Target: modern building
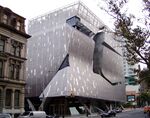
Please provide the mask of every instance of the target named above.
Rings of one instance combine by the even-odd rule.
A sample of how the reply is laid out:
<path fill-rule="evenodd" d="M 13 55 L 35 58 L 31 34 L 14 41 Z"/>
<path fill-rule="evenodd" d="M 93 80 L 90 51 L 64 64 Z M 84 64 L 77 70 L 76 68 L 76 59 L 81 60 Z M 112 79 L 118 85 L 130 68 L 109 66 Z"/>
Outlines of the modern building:
<path fill-rule="evenodd" d="M 26 79 L 25 74 L 26 50 L 26 46 L 27 40 L 30 36 L 25 32 L 25 18 L 22 17 L 12 11 L 8 8 L 7 8 L 0 6 L 0 113 L 9 113 L 13 115 L 13 116 L 18 114 L 24 111 L 24 103 L 25 77 Z"/>
<path fill-rule="evenodd" d="M 117 104 L 125 101 L 125 87 L 123 73 L 123 65 L 122 50 L 119 43 L 112 38 L 116 38 L 112 32 L 105 25 L 101 20 L 82 3 L 79 2 L 54 11 L 38 17 L 33 19 L 29 21 L 29 32 L 32 36 L 28 42 L 27 55 L 27 74 L 26 95 L 37 109 L 40 104 L 40 98 L 44 98 L 44 110 L 49 114 L 55 113 L 61 115 L 65 114 L 70 115 L 69 108 L 67 108 L 73 106 L 78 106 L 85 104 L 91 108 L 94 105 L 99 106 L 103 104 L 107 105 L 111 103 L 116 103 Z"/>
<path fill-rule="evenodd" d="M 139 65 L 140 64 L 133 64 L 133 65 L 128 63 L 126 55 L 127 51 L 125 48 L 125 47 L 122 48 L 123 56 L 123 60 L 124 74 L 125 79 L 126 83 L 126 85 L 137 85 L 137 83 L 138 82 L 134 81 L 138 79 L 138 76 L 135 70 L 138 70 L 140 68 Z"/>
<path fill-rule="evenodd" d="M 137 81 L 138 79 L 138 73 L 135 71 L 137 70 L 141 69 L 140 68 L 139 64 L 132 64 L 134 65 L 129 64 L 127 60 L 126 53 L 127 52 L 125 48 L 124 47 L 122 48 L 124 57 L 123 58 L 124 75 L 126 87 L 126 101 L 129 102 L 133 103 L 134 105 L 137 104 L 137 97 L 139 96 L 140 90 L 140 83 L 139 85 Z"/>
<path fill-rule="evenodd" d="M 132 104 L 133 105 L 138 105 L 138 97 L 140 94 L 140 90 L 139 92 L 140 86 L 138 85 L 127 85 L 126 88 L 126 100 L 127 102 Z"/>

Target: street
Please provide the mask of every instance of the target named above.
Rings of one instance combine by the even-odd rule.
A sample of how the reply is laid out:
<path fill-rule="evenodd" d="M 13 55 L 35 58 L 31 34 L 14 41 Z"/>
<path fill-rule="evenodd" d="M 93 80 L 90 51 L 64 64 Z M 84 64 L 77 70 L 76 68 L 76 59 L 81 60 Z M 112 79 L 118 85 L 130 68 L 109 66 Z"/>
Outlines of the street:
<path fill-rule="evenodd" d="M 138 109 L 127 110 L 129 111 L 123 111 L 123 112 L 116 115 L 116 118 L 150 118 L 145 114 L 143 113 L 143 109 L 142 109 L 136 108 Z"/>

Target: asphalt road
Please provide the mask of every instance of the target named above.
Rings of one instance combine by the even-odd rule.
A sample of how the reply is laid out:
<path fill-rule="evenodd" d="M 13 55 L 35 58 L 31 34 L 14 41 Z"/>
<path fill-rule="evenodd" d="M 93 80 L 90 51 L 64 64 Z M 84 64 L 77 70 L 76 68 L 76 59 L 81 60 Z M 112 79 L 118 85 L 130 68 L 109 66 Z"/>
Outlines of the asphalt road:
<path fill-rule="evenodd" d="M 150 117 L 149 117 L 145 114 L 143 113 L 143 109 L 136 108 L 138 109 L 127 110 L 129 111 L 123 111 L 122 113 L 118 113 L 116 116 L 116 118 L 150 118 Z"/>

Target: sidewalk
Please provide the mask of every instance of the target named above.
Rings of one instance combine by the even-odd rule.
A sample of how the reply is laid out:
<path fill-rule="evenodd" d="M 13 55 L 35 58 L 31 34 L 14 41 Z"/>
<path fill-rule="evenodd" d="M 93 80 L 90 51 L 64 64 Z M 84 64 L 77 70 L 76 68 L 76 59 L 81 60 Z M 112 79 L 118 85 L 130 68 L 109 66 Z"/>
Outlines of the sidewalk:
<path fill-rule="evenodd" d="M 142 111 L 144 109 L 142 108 L 124 108 L 123 112 L 132 111 L 138 109 Z"/>

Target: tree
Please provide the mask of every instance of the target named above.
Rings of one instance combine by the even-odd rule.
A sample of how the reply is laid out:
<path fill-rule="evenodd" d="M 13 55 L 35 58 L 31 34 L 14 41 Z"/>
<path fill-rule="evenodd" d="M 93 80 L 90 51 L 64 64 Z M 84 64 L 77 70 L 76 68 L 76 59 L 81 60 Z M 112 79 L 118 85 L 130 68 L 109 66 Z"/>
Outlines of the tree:
<path fill-rule="evenodd" d="M 140 80 L 138 82 L 140 83 L 144 80 L 146 82 L 149 87 L 150 85 L 150 74 L 148 69 L 143 69 L 139 74 Z"/>
<path fill-rule="evenodd" d="M 144 92 L 139 95 L 139 99 L 140 99 L 143 105 L 145 105 L 150 104 L 150 93 L 146 92 Z"/>
<path fill-rule="evenodd" d="M 150 1 L 148 0 L 143 0 L 143 9 L 140 10 L 142 10 L 144 15 L 143 18 L 138 18 L 133 15 L 129 14 L 127 14 L 127 12 L 123 10 L 125 6 L 128 2 L 127 0 L 105 0 L 105 2 L 107 6 L 107 8 L 103 8 L 110 16 L 114 18 L 115 22 L 114 21 L 115 30 L 114 28 L 114 33 L 118 36 L 122 37 L 120 41 L 122 41 L 124 45 L 123 45 L 127 51 L 126 52 L 127 61 L 131 64 L 140 63 L 142 63 L 146 65 L 149 72 L 150 74 L 150 17 L 149 19 L 150 13 Z M 140 26 L 139 24 L 134 24 L 135 19 L 136 20 L 144 23 Z"/>

